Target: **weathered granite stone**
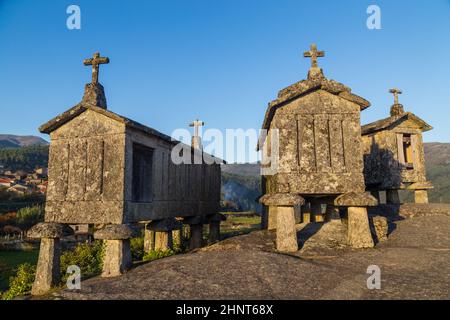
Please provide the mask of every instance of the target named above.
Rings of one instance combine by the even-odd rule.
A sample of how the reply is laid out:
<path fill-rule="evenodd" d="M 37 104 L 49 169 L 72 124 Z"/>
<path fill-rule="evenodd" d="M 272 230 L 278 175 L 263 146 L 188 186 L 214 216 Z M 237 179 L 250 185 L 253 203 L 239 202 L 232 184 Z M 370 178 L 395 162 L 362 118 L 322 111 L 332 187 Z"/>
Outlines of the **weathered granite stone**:
<path fill-rule="evenodd" d="M 411 112 L 405 112 L 402 105 L 398 102 L 398 95 L 402 92 L 396 88 L 389 91 L 394 94 L 394 103 L 391 108 L 391 112 L 390 117 L 373 122 L 363 126 L 361 130 L 362 134 L 364 161 L 364 174 L 365 180 L 368 190 L 374 190 L 376 191 L 387 190 L 388 196 L 390 203 L 398 203 L 397 196 L 393 193 L 399 189 L 409 189 L 412 185 L 417 184 L 427 183 L 426 177 L 422 133 L 431 130 L 431 126 Z"/>
<path fill-rule="evenodd" d="M 89 105 L 107 109 L 107 104 L 103 86 L 99 83 L 95 84 L 90 83 L 85 85 L 85 90 L 83 98 L 81 103 L 84 105 Z"/>
<path fill-rule="evenodd" d="M 111 240 L 123 240 L 128 239 L 139 236 L 139 230 L 135 226 L 123 224 L 110 224 L 105 226 L 101 229 L 94 232 L 94 239 Z"/>
<path fill-rule="evenodd" d="M 146 226 L 150 230 L 157 231 L 166 232 L 178 229 L 182 226 L 182 223 L 178 221 L 174 218 L 166 218 L 168 219 L 157 220 L 153 221 Z"/>
<path fill-rule="evenodd" d="M 190 227 L 189 249 L 192 250 L 203 247 L 203 224 L 191 224 Z"/>
<path fill-rule="evenodd" d="M 378 241 L 383 241 L 387 240 L 388 230 L 388 222 L 386 217 L 378 216 L 374 216 L 376 217 L 372 217 L 372 222 L 374 229 L 375 235 Z"/>
<path fill-rule="evenodd" d="M 334 206 L 338 206 L 359 207 L 374 206 L 378 205 L 378 201 L 374 197 L 367 193 L 359 193 L 351 192 L 338 196 L 334 201 Z"/>
<path fill-rule="evenodd" d="M 36 270 L 36 276 L 32 288 L 31 295 L 40 295 L 44 294 L 49 291 L 52 287 L 59 284 L 60 276 L 60 263 L 61 247 L 60 243 L 59 238 L 55 238 L 42 238 L 40 246 L 38 262 Z"/>
<path fill-rule="evenodd" d="M 146 226 L 144 229 L 144 252 L 148 252 L 155 249 L 155 231 L 151 230 L 149 230 Z"/>
<path fill-rule="evenodd" d="M 206 221 L 210 222 L 209 223 L 209 229 L 208 242 L 210 243 L 214 243 L 218 241 L 220 241 L 220 227 L 221 221 L 225 221 L 226 220 L 226 216 L 222 214 L 213 214 L 215 215 L 210 215 L 206 217 Z"/>
<path fill-rule="evenodd" d="M 170 231 L 156 231 L 155 234 L 155 250 L 165 251 L 166 250 L 173 249 L 173 245 L 172 230 Z"/>
<path fill-rule="evenodd" d="M 267 229 L 270 230 L 275 230 L 277 226 L 276 224 L 277 222 L 277 207 L 275 206 L 269 206 L 267 210 L 268 214 L 268 220 Z"/>
<path fill-rule="evenodd" d="M 427 204 L 428 202 L 428 191 L 426 190 L 415 190 L 414 193 L 415 203 L 422 204 Z"/>
<path fill-rule="evenodd" d="M 277 214 L 276 244 L 277 250 L 284 252 L 294 252 L 298 251 L 297 234 L 295 224 L 295 216 L 293 207 L 278 207 Z"/>
<path fill-rule="evenodd" d="M 265 205 L 268 206 L 288 206 L 303 205 L 305 201 L 304 198 L 299 195 L 295 194 L 285 193 L 278 193 L 274 194 L 266 194 L 262 196 L 259 200 L 260 203 Z"/>
<path fill-rule="evenodd" d="M 172 239 L 173 247 L 176 248 L 181 248 L 183 241 L 183 237 L 182 233 L 183 231 L 183 227 L 181 224 L 180 228 L 176 229 L 172 231 Z"/>
<path fill-rule="evenodd" d="M 103 266 L 102 277 L 113 277 L 118 276 L 122 274 L 126 271 L 131 268 L 132 264 L 131 252 L 130 247 L 130 239 L 124 240 L 106 240 L 105 253 L 104 252 Z"/>
<path fill-rule="evenodd" d="M 368 218 L 367 209 L 363 207 L 349 207 L 347 215 L 348 223 L 348 244 L 354 248 L 373 248 L 374 244 L 372 237 Z"/>
<path fill-rule="evenodd" d="M 59 223 L 42 222 L 35 225 L 27 231 L 27 237 L 32 238 L 59 238 L 67 236 L 74 235 L 74 230 L 67 225 Z"/>

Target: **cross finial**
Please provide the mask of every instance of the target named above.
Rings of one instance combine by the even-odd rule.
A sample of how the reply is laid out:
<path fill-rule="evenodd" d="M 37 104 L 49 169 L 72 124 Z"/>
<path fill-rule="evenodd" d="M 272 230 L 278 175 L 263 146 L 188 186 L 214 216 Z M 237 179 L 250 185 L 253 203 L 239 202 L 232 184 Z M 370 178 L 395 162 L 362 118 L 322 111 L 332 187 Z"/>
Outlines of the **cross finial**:
<path fill-rule="evenodd" d="M 98 84 L 99 66 L 101 64 L 108 64 L 109 62 L 109 58 L 107 57 L 100 57 L 100 54 L 101 53 L 98 52 L 94 53 L 93 58 L 83 60 L 83 64 L 87 66 L 88 65 L 92 65 L 92 84 Z"/>
<path fill-rule="evenodd" d="M 318 67 L 317 60 L 318 57 L 323 57 L 325 56 L 325 52 L 323 51 L 318 51 L 317 48 L 316 44 L 311 44 L 310 49 L 309 51 L 304 52 L 304 57 L 310 57 L 311 59 L 311 68 L 316 68 Z"/>
<path fill-rule="evenodd" d="M 388 91 L 394 95 L 394 104 L 399 104 L 399 102 L 398 95 L 403 93 L 402 92 L 402 91 L 396 88 L 393 88 Z"/>
<path fill-rule="evenodd" d="M 204 122 L 197 119 L 196 120 L 190 123 L 189 125 L 190 127 L 194 127 L 194 137 L 199 137 L 199 128 L 203 126 L 204 126 Z"/>

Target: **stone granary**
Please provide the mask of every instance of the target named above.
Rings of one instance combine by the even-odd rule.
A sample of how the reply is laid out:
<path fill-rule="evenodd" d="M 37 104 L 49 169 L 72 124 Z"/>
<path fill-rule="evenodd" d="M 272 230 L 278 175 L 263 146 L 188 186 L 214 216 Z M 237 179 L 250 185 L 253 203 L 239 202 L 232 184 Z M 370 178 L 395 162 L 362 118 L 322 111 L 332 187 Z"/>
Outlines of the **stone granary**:
<path fill-rule="evenodd" d="M 370 106 L 369 102 L 351 92 L 350 88 L 324 76 L 322 69 L 317 66 L 317 57 L 324 57 L 324 52 L 318 50 L 314 44 L 303 56 L 311 58 L 311 65 L 307 79 L 296 83 L 280 91 L 277 99 L 269 103 L 261 129 L 267 130 L 267 139 L 262 136 L 257 147 L 263 151 L 263 162 L 267 167 L 269 161 L 277 161 L 276 173 L 265 174 L 262 170 L 264 195 L 260 198 L 260 202 L 268 207 L 266 220 L 268 229 L 277 229 L 277 249 L 284 251 L 298 251 L 295 227 L 295 212 L 300 206 L 304 217 L 308 217 L 310 209 L 314 220 L 320 220 L 322 213 L 322 205 L 327 205 L 327 214 L 329 219 L 340 207 L 341 213 L 348 216 L 348 240 L 353 247 L 370 247 L 374 245 L 370 232 L 366 206 L 377 205 L 377 200 L 365 191 L 360 120 L 360 112 Z M 273 136 L 278 136 L 278 147 L 271 142 Z M 274 153 L 278 153 L 276 157 L 272 157 Z"/>
<path fill-rule="evenodd" d="M 416 203 L 428 203 L 428 197 L 427 190 L 433 188 L 431 183 L 426 179 L 422 133 L 433 128 L 411 112 L 405 112 L 403 107 L 398 100 L 398 94 L 403 93 L 396 88 L 389 91 L 394 94 L 394 103 L 391 107 L 390 117 L 362 126 L 364 161 L 364 171 L 366 187 L 373 195 L 379 199 L 379 191 L 386 191 L 386 202 L 390 204 L 399 204 L 399 189 L 414 191 Z"/>
<path fill-rule="evenodd" d="M 69 232 L 65 226 L 75 224 L 90 224 L 95 226 L 94 238 L 105 240 L 106 244 L 102 276 L 115 276 L 124 272 L 131 265 L 130 238 L 136 236 L 135 223 L 145 223 L 147 230 L 152 231 L 154 244 L 153 248 L 160 249 L 170 248 L 174 240 L 172 229 L 176 238 L 180 236 L 180 223 L 190 225 L 190 247 L 194 248 L 202 245 L 202 225 L 211 223 L 212 235 L 218 236 L 221 177 L 220 160 L 184 144 L 179 151 L 192 160 L 193 156 L 206 161 L 176 164 L 172 160 L 172 150 L 180 143 L 153 129 L 114 113 L 108 110 L 103 87 L 98 81 L 99 64 L 108 63 L 110 59 L 101 57 L 97 52 L 92 59 L 85 60 L 84 64 L 93 66 L 92 83 L 86 85 L 83 99 L 80 103 L 40 127 L 40 132 L 49 134 L 51 139 L 49 158 L 48 188 L 44 223 L 35 226 L 29 235 L 42 238 L 36 278 L 33 288 L 33 294 L 45 293 L 54 284 L 58 283 L 60 246 L 58 240 Z"/>

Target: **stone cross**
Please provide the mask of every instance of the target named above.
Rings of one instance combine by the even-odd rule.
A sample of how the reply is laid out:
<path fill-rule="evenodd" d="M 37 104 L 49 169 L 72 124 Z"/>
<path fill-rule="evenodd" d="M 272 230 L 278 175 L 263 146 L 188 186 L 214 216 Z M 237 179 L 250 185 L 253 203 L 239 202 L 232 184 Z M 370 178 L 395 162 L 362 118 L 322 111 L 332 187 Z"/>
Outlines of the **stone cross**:
<path fill-rule="evenodd" d="M 190 127 L 194 127 L 194 137 L 199 137 L 199 128 L 203 126 L 204 126 L 204 122 L 197 119 L 197 120 L 194 121 L 189 124 Z"/>
<path fill-rule="evenodd" d="M 311 66 L 312 68 L 316 68 L 318 67 L 317 60 L 318 57 L 323 57 L 325 56 L 325 52 L 323 51 L 318 51 L 317 48 L 316 44 L 311 44 L 310 49 L 309 51 L 304 52 L 304 57 L 310 57 L 311 59 Z"/>
<path fill-rule="evenodd" d="M 399 104 L 398 95 L 403 93 L 402 92 L 402 91 L 396 88 L 393 88 L 388 91 L 394 95 L 394 104 Z"/>
<path fill-rule="evenodd" d="M 94 53 L 93 58 L 83 60 L 83 64 L 87 66 L 88 65 L 92 65 L 92 84 L 96 84 L 98 83 L 99 65 L 102 64 L 108 64 L 109 62 L 109 58 L 107 57 L 100 57 L 100 54 L 101 53 L 98 52 Z"/>

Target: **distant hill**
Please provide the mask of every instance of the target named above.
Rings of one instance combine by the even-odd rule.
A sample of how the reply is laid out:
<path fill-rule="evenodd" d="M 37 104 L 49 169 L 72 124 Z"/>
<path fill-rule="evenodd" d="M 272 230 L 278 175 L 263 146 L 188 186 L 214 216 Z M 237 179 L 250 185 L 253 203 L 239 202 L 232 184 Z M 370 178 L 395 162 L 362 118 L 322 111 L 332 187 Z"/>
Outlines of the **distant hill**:
<path fill-rule="evenodd" d="M 48 145 L 33 146 L 14 148 L 0 148 L 0 168 L 16 171 L 19 170 L 32 171 L 37 168 L 42 167 L 47 167 L 48 159 L 48 152 L 49 148 Z"/>
<path fill-rule="evenodd" d="M 260 191 L 260 187 L 253 187 L 260 184 L 259 172 L 260 168 L 259 164 L 231 164 L 227 165 L 222 165 L 223 178 L 222 179 L 222 191 L 224 194 L 224 199 L 231 201 L 238 204 L 247 210 L 251 210 L 250 205 L 256 196 Z M 429 193 L 429 198 L 430 202 L 443 203 L 450 203 L 450 143 L 441 143 L 433 142 L 424 144 L 425 158 L 427 170 L 427 177 L 433 183 L 434 187 Z M 413 200 L 412 194 L 408 194 L 402 193 L 402 198 L 406 203 Z"/>
<path fill-rule="evenodd" d="M 4 134 L 0 134 L 0 148 L 15 148 L 35 146 L 44 146 L 49 145 L 47 141 L 39 137 L 35 136 L 23 136 Z"/>
<path fill-rule="evenodd" d="M 260 175 L 260 165 L 257 163 L 249 163 L 245 164 L 226 164 L 221 166 L 222 172 L 223 172 L 236 175 L 247 176 L 253 176 L 255 177 Z"/>

